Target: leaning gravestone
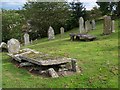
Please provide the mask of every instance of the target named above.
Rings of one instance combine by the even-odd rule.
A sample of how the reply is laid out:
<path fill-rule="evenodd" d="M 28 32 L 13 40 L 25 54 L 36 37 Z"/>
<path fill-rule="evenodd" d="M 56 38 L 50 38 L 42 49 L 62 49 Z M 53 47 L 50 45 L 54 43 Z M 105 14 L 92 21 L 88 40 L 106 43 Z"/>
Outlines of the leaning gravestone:
<path fill-rule="evenodd" d="M 96 29 L 95 28 L 95 20 L 92 20 L 92 30 Z"/>
<path fill-rule="evenodd" d="M 106 15 L 104 17 L 104 25 L 103 34 L 106 35 L 111 34 L 112 33 L 111 24 L 112 24 L 111 21 L 111 17 Z"/>
<path fill-rule="evenodd" d="M 11 39 L 7 42 L 8 50 L 9 53 L 12 54 L 18 53 L 20 49 L 20 42 L 16 39 L 12 39 L 14 38 Z"/>
<path fill-rule="evenodd" d="M 48 32 L 48 39 L 50 40 L 55 39 L 54 31 L 52 27 L 50 25 Z"/>
<path fill-rule="evenodd" d="M 29 38 L 29 34 L 27 33 L 25 33 L 24 36 L 24 44 L 26 45 L 30 44 Z"/>
<path fill-rule="evenodd" d="M 116 21 L 112 20 L 112 27 L 111 25 L 112 32 L 115 32 L 115 28 L 114 27 L 115 22 Z"/>
<path fill-rule="evenodd" d="M 84 20 L 81 16 L 79 19 L 79 28 L 80 34 L 84 33 Z"/>
<path fill-rule="evenodd" d="M 64 34 L 64 28 L 62 26 L 60 29 L 60 33 L 63 34 Z"/>

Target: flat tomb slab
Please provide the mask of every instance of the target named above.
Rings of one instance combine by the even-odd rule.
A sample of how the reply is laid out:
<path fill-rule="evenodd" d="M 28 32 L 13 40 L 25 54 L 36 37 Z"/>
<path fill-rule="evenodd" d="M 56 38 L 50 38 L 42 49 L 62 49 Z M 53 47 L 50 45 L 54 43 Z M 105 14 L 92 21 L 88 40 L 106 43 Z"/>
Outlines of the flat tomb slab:
<path fill-rule="evenodd" d="M 29 62 L 39 65 L 45 66 L 52 65 L 56 65 L 65 64 L 71 62 L 71 59 L 67 58 L 60 58 L 52 59 L 44 60 L 41 58 L 37 59 L 29 58 L 24 56 L 20 56 L 20 58 Z"/>
<path fill-rule="evenodd" d="M 73 40 L 74 40 L 75 36 L 76 38 L 77 39 L 81 39 L 88 40 L 92 40 L 96 39 L 96 36 L 85 34 L 77 34 L 71 33 L 70 35 L 70 39 Z"/>
<path fill-rule="evenodd" d="M 37 52 L 33 50 L 30 49 L 24 50 L 24 49 L 20 51 L 22 52 L 13 55 L 12 53 L 12 55 L 8 54 L 10 56 L 16 60 L 17 62 L 19 58 L 19 60 L 20 62 L 25 61 L 35 64 L 45 66 L 52 65 L 56 65 L 65 64 L 71 62 L 71 58 L 67 58 L 63 57 L 64 58 L 60 57 L 55 57 L 51 55 L 40 53 L 42 52 Z"/>

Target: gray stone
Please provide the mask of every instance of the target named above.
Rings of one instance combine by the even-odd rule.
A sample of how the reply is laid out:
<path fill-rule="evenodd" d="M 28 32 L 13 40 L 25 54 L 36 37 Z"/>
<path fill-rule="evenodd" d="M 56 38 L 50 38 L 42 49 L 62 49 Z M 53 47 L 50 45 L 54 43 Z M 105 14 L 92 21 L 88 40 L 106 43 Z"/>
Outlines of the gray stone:
<path fill-rule="evenodd" d="M 8 48 L 8 52 L 12 54 L 18 53 L 20 49 L 20 42 L 16 39 L 12 39 L 14 38 L 10 39 L 7 43 Z"/>
<path fill-rule="evenodd" d="M 72 68 L 73 71 L 79 73 L 80 73 L 80 69 L 79 69 L 77 64 L 76 59 L 72 59 L 74 60 L 71 60 Z"/>
<path fill-rule="evenodd" d="M 112 28 L 111 26 L 112 32 L 115 32 L 115 22 L 116 21 L 112 20 Z"/>
<path fill-rule="evenodd" d="M 29 34 L 27 33 L 25 33 L 24 36 L 24 44 L 26 45 L 30 44 L 29 38 Z"/>
<path fill-rule="evenodd" d="M 19 66 L 22 67 L 29 66 L 33 66 L 33 64 L 29 62 L 23 62 L 22 64 L 21 62 Z"/>
<path fill-rule="evenodd" d="M 94 18 L 92 21 L 92 29 L 94 30 L 96 25 L 95 22 Z"/>
<path fill-rule="evenodd" d="M 7 49 L 7 44 L 4 42 L 3 41 L 0 45 L 0 49 L 4 49 L 2 48 Z"/>
<path fill-rule="evenodd" d="M 62 26 L 60 29 L 60 33 L 63 34 L 64 34 L 64 28 Z"/>
<path fill-rule="evenodd" d="M 86 21 L 85 22 L 85 31 L 86 33 L 90 31 L 92 29 L 92 25 L 91 25 L 89 20 L 88 20 Z"/>
<path fill-rule="evenodd" d="M 50 25 L 48 32 L 48 39 L 50 40 L 55 39 L 55 35 L 53 34 L 55 34 L 53 29 Z"/>
<path fill-rule="evenodd" d="M 48 74 L 53 78 L 55 78 L 59 77 L 57 73 L 53 68 L 49 68 L 48 70 Z"/>
<path fill-rule="evenodd" d="M 84 33 L 84 20 L 81 16 L 79 19 L 79 28 L 80 34 Z"/>
<path fill-rule="evenodd" d="M 106 15 L 104 17 L 104 23 L 103 27 L 104 25 L 103 34 L 106 35 L 111 34 L 112 33 L 111 24 L 112 24 L 111 21 L 111 17 Z"/>

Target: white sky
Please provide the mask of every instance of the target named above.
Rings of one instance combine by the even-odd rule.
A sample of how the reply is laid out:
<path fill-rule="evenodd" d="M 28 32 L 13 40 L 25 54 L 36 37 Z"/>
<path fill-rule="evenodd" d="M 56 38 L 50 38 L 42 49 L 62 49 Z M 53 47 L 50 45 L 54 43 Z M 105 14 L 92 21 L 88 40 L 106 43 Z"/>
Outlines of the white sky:
<path fill-rule="evenodd" d="M 2 8 L 7 9 L 15 9 L 22 8 L 22 6 L 28 1 L 26 0 L 1 0 L 2 2 Z M 94 6 L 97 6 L 96 2 L 95 4 L 96 0 L 75 0 L 74 1 L 78 1 L 83 2 L 83 4 L 87 10 L 91 10 Z M 41 0 L 39 0 L 43 2 L 44 1 L 44 2 L 47 1 L 58 1 L 58 0 Z M 66 0 L 69 2 L 73 1 L 73 0 Z M 61 1 L 63 0 L 59 0 L 59 1 Z M 0 4 L 1 4 L 1 3 L 0 2 Z"/>

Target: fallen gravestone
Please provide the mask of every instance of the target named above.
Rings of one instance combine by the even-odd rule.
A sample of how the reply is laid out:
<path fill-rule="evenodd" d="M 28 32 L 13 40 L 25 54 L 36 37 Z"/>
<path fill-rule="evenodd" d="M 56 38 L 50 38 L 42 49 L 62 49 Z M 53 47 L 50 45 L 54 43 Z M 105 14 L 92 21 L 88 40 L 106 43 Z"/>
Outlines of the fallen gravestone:
<path fill-rule="evenodd" d="M 70 40 L 74 41 L 75 40 L 79 40 L 92 41 L 96 39 L 96 36 L 85 34 L 77 34 L 71 33 L 70 36 Z"/>
<path fill-rule="evenodd" d="M 9 53 L 14 54 L 18 53 L 20 49 L 20 42 L 16 39 L 12 39 L 14 38 L 11 39 L 7 42 L 8 50 Z"/>
<path fill-rule="evenodd" d="M 53 34 L 55 34 L 53 29 L 50 25 L 48 32 L 48 39 L 50 40 L 55 39 L 55 35 Z"/>
<path fill-rule="evenodd" d="M 49 76 L 50 76 L 54 78 L 59 77 L 58 73 L 59 74 L 62 70 L 62 74 L 59 76 L 69 75 L 69 73 L 75 74 L 73 73 L 78 72 L 79 72 L 78 69 L 76 61 L 75 60 L 74 64 L 72 60 L 74 59 L 68 58 L 58 57 L 54 57 L 50 55 L 41 53 L 31 49 L 21 49 L 23 50 L 18 50 L 20 51 L 15 54 L 7 54 L 10 56 L 15 60 L 18 61 L 19 64 L 20 62 L 19 67 L 25 67 L 23 66 L 27 67 L 30 66 L 30 67 L 34 69 L 32 70 L 38 70 L 42 76 L 43 75 L 46 73 L 47 74 L 48 72 Z M 69 69 L 65 66 L 69 63 L 73 64 L 72 65 L 72 67 L 73 68 Z M 33 69 L 28 70 L 30 71 Z"/>

